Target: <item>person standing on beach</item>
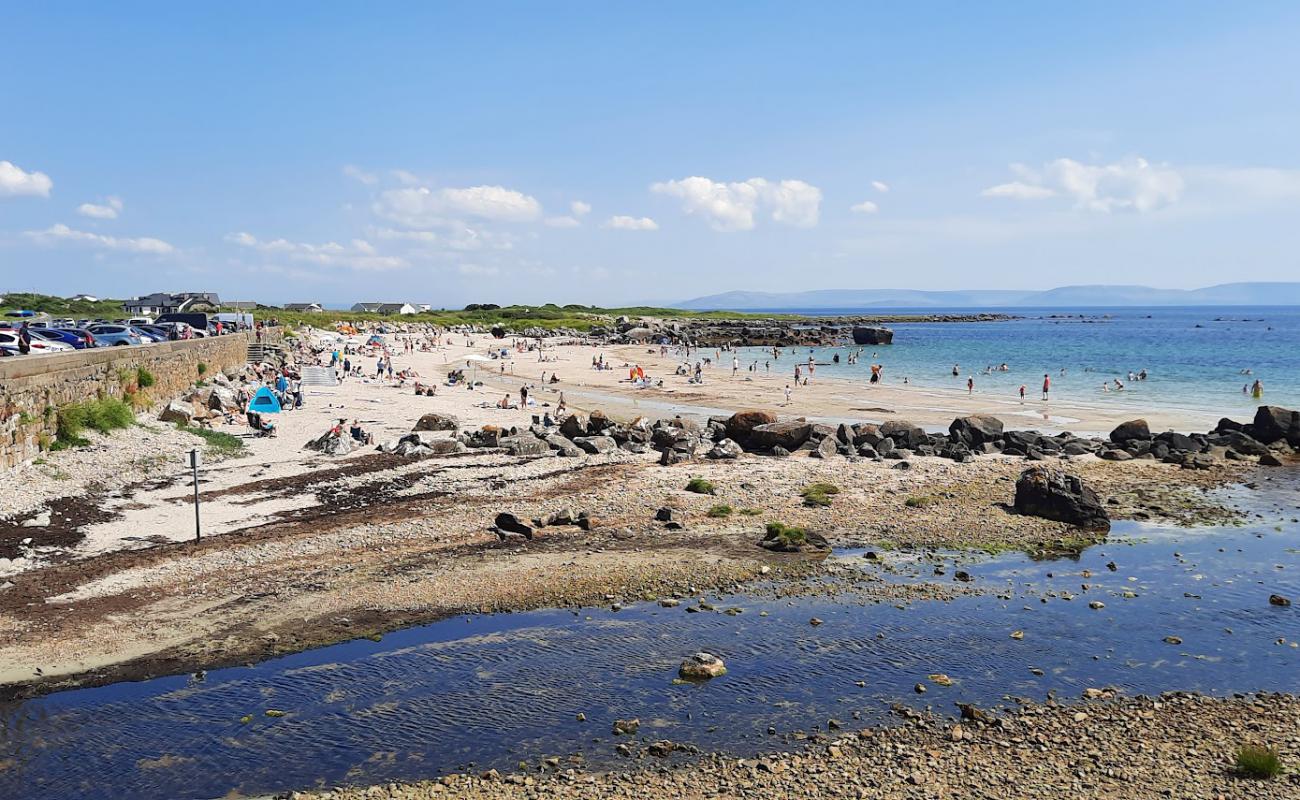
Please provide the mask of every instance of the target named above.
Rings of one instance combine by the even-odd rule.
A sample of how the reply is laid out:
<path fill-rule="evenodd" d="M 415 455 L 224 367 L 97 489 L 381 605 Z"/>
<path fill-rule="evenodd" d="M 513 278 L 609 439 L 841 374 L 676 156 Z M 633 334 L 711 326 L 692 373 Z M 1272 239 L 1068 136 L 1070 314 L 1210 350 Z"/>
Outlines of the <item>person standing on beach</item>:
<path fill-rule="evenodd" d="M 528 406 L 528 387 L 525 385 L 521 385 L 520 390 L 520 408 L 525 410 Z"/>
<path fill-rule="evenodd" d="M 968 376 L 967 385 L 968 391 L 968 395 L 973 394 L 974 383 L 973 376 Z"/>
<path fill-rule="evenodd" d="M 1044 377 L 1042 387 L 1042 401 L 1048 401 L 1049 397 L 1051 382 L 1049 374 L 1044 374 Z"/>
<path fill-rule="evenodd" d="M 791 396 L 791 389 L 789 384 L 787 384 L 784 389 L 785 399 L 786 406 L 790 404 Z"/>
<path fill-rule="evenodd" d="M 1019 388 L 1019 392 L 1020 400 L 1023 405 L 1023 401 L 1024 403 L 1026 392 L 1026 386 L 1022 384 Z"/>

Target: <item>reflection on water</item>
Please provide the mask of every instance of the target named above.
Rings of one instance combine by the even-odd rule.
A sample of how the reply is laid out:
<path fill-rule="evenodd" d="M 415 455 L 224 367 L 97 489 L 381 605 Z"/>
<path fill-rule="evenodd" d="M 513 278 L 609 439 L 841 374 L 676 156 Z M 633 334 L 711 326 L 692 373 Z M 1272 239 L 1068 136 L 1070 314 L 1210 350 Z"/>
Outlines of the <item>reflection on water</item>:
<path fill-rule="evenodd" d="M 880 721 L 893 701 L 950 713 L 956 700 L 999 706 L 1006 696 L 1076 698 L 1084 687 L 1113 685 L 1135 694 L 1177 689 L 1220 693 L 1260 690 L 1300 691 L 1300 609 L 1269 606 L 1269 593 L 1300 597 L 1300 526 L 1294 522 L 1296 492 L 1271 488 L 1260 507 L 1265 516 L 1251 527 L 1188 532 L 1127 524 L 1117 526 L 1111 540 L 1071 560 L 1036 563 L 1018 554 L 961 563 L 987 593 L 950 602 L 922 601 L 902 609 L 853 597 L 779 600 L 729 596 L 717 608 L 741 607 L 743 614 L 695 613 L 643 604 L 621 610 L 553 611 L 455 619 L 390 635 L 378 643 L 362 640 L 251 667 L 214 671 L 202 683 L 179 677 L 65 693 L 0 708 L 0 797 L 175 798 L 254 794 L 316 785 L 426 777 L 453 770 L 513 767 L 521 760 L 582 751 L 589 764 L 617 763 L 609 728 L 616 717 L 640 717 L 643 735 L 746 753 L 782 744 L 766 730 L 823 727 L 828 719 Z M 883 567 L 849 552 L 843 562 L 893 581 L 947 580 L 955 571 L 952 557 L 891 554 Z M 672 684 L 681 658 L 700 649 L 725 658 L 728 675 L 700 686 Z M 956 683 L 916 695 L 912 686 L 941 671 Z M 931 574 L 942 561 L 945 577 Z"/>

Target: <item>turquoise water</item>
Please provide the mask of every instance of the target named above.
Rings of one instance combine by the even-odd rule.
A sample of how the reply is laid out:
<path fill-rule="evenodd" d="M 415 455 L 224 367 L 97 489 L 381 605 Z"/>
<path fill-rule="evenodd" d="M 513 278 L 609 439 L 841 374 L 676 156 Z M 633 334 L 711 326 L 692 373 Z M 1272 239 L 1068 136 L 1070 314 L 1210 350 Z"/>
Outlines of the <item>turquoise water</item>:
<path fill-rule="evenodd" d="M 1291 407 L 1300 406 L 1300 309 L 1293 307 L 1211 307 L 1201 308 L 1041 309 L 1013 310 L 1024 319 L 986 323 L 897 323 L 893 346 L 802 349 L 787 350 L 771 367 L 773 372 L 792 373 L 795 361 L 806 362 L 810 351 L 818 363 L 816 375 L 845 378 L 866 383 L 872 361 L 883 364 L 885 385 L 898 385 L 906 377 L 912 385 L 965 392 L 967 378 L 974 376 L 976 392 L 1014 399 L 1023 383 L 1029 398 L 1038 398 L 1044 373 L 1051 374 L 1054 400 L 1145 410 L 1169 408 L 1248 418 L 1259 403 L 1241 388 L 1259 378 L 1266 388 L 1261 402 Z M 762 371 L 771 353 L 764 348 L 741 348 L 742 370 L 756 359 Z M 1101 384 L 1118 378 L 1126 385 L 1123 391 L 1102 392 Z M 863 351 L 859 363 L 850 366 L 845 359 L 851 351 Z M 985 367 L 1009 364 L 1009 371 L 985 374 Z M 1146 381 L 1130 381 L 1127 374 L 1147 370 Z M 958 378 L 951 375 L 954 363 L 960 365 Z M 837 352 L 842 363 L 830 363 Z"/>

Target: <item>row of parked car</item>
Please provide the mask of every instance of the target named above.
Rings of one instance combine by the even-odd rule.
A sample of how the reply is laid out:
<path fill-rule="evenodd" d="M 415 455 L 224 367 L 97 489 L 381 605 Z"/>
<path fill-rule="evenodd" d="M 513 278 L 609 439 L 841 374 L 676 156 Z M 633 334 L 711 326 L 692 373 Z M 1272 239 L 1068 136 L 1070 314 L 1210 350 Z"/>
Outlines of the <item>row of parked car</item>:
<path fill-rule="evenodd" d="M 32 355 L 47 354 L 98 347 L 140 345 L 182 339 L 189 339 L 234 332 L 234 326 L 227 327 L 214 320 L 201 329 L 187 322 L 176 320 L 155 322 L 145 317 L 119 321 L 58 319 L 46 321 L 31 321 L 27 323 Z M 19 340 L 20 328 L 12 323 L 8 323 L 9 327 L 0 327 L 0 356 L 14 356 L 20 353 Z"/>

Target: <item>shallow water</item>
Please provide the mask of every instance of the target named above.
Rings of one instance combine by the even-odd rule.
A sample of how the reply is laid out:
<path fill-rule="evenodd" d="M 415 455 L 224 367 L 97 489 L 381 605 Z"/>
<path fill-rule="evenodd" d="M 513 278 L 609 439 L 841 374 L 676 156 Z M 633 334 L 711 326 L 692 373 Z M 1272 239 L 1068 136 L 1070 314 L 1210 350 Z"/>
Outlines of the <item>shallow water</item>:
<path fill-rule="evenodd" d="M 1270 592 L 1300 600 L 1300 524 L 1296 524 L 1300 476 L 1279 472 L 1259 490 L 1236 493 L 1261 515 L 1246 527 L 1183 530 L 1131 523 L 1117 525 L 1109 541 L 1070 559 L 1035 562 L 1023 555 L 887 554 L 885 567 L 866 561 L 857 550 L 840 553 L 841 563 L 891 581 L 950 580 L 958 561 L 989 594 L 908 605 L 864 604 L 857 597 L 775 600 L 744 596 L 716 599 L 717 612 L 689 613 L 642 602 L 621 610 L 547 611 L 456 619 L 241 668 L 213 671 L 201 682 L 179 677 L 69 692 L 0 708 L 0 797 L 87 798 L 206 798 L 328 785 L 422 778 L 453 770 L 514 767 L 521 760 L 583 752 L 589 764 L 618 764 L 610 729 L 615 718 L 639 717 L 644 740 L 666 739 L 746 754 L 785 744 L 766 730 L 811 730 L 834 718 L 852 727 L 885 720 L 894 701 L 953 714 L 955 700 L 997 706 L 1008 696 L 1074 698 L 1087 686 L 1118 686 L 1129 694 L 1192 689 L 1217 694 L 1257 690 L 1300 691 L 1300 609 L 1269 606 Z M 673 685 L 681 658 L 701 649 L 725 658 L 729 674 L 702 685 Z M 938 671 L 956 681 L 918 696 L 912 687 Z"/>
<path fill-rule="evenodd" d="M 912 385 L 965 391 L 967 376 L 974 376 L 977 393 L 1014 399 L 1023 383 L 1030 399 L 1037 399 L 1044 374 L 1051 374 L 1055 399 L 1147 412 L 1161 408 L 1184 409 L 1249 419 L 1259 402 L 1241 389 L 1258 378 L 1265 386 L 1262 402 L 1291 407 L 1300 404 L 1300 309 L 1291 307 L 1204 307 L 1200 308 L 1014 309 L 1011 313 L 1025 315 L 1021 320 L 979 323 L 894 323 L 894 345 L 812 349 L 818 375 L 848 378 L 865 385 L 871 362 L 883 363 L 886 385 L 897 385 L 907 376 Z M 808 348 L 791 348 L 770 366 L 773 374 L 792 374 L 796 362 L 807 363 Z M 742 348 L 738 353 L 743 370 L 756 360 L 763 371 L 771 351 L 761 348 Z M 1101 383 L 1118 378 L 1126 385 L 1124 391 L 1101 392 Z M 1149 376 L 1146 381 L 1130 381 L 1127 374 L 1147 369 Z M 846 364 L 849 351 L 863 350 L 858 364 Z M 983 373 L 986 367 L 1010 366 L 1008 372 Z M 732 358 L 724 352 L 721 362 L 730 371 Z M 958 378 L 951 375 L 953 364 L 960 364 Z M 841 364 L 831 362 L 838 351 Z"/>

